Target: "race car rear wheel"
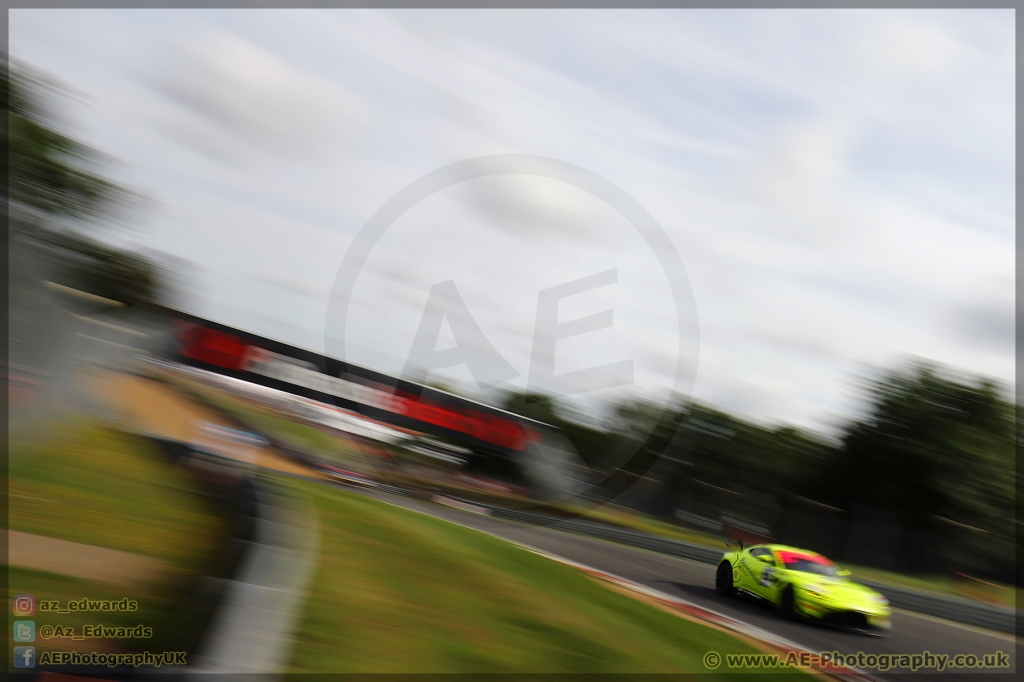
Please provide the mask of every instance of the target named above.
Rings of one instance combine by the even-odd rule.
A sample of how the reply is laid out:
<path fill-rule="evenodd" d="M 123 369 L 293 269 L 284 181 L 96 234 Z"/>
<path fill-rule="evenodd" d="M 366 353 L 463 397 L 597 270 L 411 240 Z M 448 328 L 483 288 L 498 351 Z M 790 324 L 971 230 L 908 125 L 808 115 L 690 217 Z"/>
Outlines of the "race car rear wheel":
<path fill-rule="evenodd" d="M 791 620 L 795 617 L 794 612 L 794 593 L 792 585 L 785 587 L 779 607 L 779 613 L 784 619 Z"/>
<path fill-rule="evenodd" d="M 716 573 L 716 590 L 718 594 L 725 596 L 731 596 L 735 594 L 735 588 L 733 582 L 732 567 L 729 561 L 723 561 L 719 566 Z"/>

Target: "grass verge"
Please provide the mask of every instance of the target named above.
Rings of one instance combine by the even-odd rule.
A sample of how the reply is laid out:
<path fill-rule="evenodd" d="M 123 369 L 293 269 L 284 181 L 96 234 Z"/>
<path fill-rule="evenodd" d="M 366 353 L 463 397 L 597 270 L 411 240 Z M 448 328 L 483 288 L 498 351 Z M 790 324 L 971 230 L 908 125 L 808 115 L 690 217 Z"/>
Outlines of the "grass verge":
<path fill-rule="evenodd" d="M 148 440 L 107 428 L 89 417 L 75 416 L 54 423 L 51 432 L 31 443 L 12 443 L 9 471 L 9 521 L 11 529 L 92 545 L 128 551 L 156 558 L 182 571 L 192 570 L 206 560 L 223 535 L 222 521 L 188 475 L 173 465 Z"/>
<path fill-rule="evenodd" d="M 321 537 L 320 560 L 291 656 L 290 673 L 682 673 L 713 674 L 703 664 L 704 653 L 757 653 L 751 645 L 724 632 L 686 620 L 609 589 L 572 568 L 551 561 L 491 536 L 338 489 L 289 479 L 280 481 L 310 496 L 318 511 Z"/>
<path fill-rule="evenodd" d="M 175 466 L 147 440 L 110 429 L 91 417 L 68 415 L 52 424 L 49 433 L 30 442 L 12 442 L 9 464 L 9 529 L 95 547 L 108 548 L 156 559 L 161 571 L 144 582 L 130 581 L 111 585 L 106 568 L 94 577 L 59 575 L 61 561 L 46 568 L 9 567 L 8 594 L 33 594 L 37 601 L 59 601 L 65 608 L 69 599 L 111 600 L 136 599 L 138 611 L 122 613 L 100 612 L 57 614 L 36 612 L 37 627 L 60 624 L 76 628 L 86 624 L 110 626 L 144 625 L 153 629 L 150 638 L 107 640 L 36 639 L 37 649 L 127 652 L 170 650 L 191 651 L 214 604 L 200 594 L 200 576 L 219 576 L 226 570 L 220 555 L 226 530 L 223 512 L 204 494 L 190 476 Z M 71 545 L 64 549 L 72 556 L 90 550 Z"/>

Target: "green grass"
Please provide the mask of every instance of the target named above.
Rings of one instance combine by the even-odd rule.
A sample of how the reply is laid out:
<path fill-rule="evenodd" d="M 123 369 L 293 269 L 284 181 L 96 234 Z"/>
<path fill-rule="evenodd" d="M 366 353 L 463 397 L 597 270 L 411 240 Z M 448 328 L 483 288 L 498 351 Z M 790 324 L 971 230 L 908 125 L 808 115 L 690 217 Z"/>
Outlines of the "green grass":
<path fill-rule="evenodd" d="M 562 504 L 563 510 L 578 514 L 582 514 L 582 518 L 618 526 L 638 531 L 707 546 L 725 548 L 722 536 L 681 527 L 634 511 L 610 505 L 606 505 L 595 509 L 576 505 Z"/>
<path fill-rule="evenodd" d="M 154 630 L 151 640 L 36 641 L 39 650 L 131 651 L 190 650 L 198 642 L 199 628 L 211 613 L 213 604 L 197 592 L 201 575 L 227 577 L 220 554 L 226 530 L 223 513 L 206 498 L 189 475 L 175 466 L 147 440 L 116 431 L 89 417 L 66 415 L 50 424 L 46 434 L 29 442 L 12 442 L 9 463 L 9 528 L 74 542 L 126 551 L 160 560 L 163 570 L 157 583 L 114 585 L 17 567 L 9 567 L 8 594 L 33 594 L 37 600 L 106 599 L 135 598 L 139 608 L 133 613 L 45 614 L 36 610 L 37 627 L 47 624 L 147 625 Z"/>
<path fill-rule="evenodd" d="M 229 414 L 237 415 L 263 429 L 270 434 L 313 450 L 331 452 L 339 448 L 338 439 L 318 428 L 284 417 L 260 406 L 252 405 L 243 400 L 228 396 L 219 395 L 215 397 L 211 396 L 211 403 L 215 401 L 218 407 Z"/>
<path fill-rule="evenodd" d="M 104 427 L 99 421 L 78 415 L 53 422 L 48 433 L 32 442 L 12 443 L 9 471 L 9 523 L 11 529 L 83 543 L 133 552 L 159 559 L 185 572 L 204 563 L 224 531 L 220 519 L 188 475 L 170 463 L 149 441 Z"/>
<path fill-rule="evenodd" d="M 710 674 L 701 661 L 705 653 L 714 650 L 722 654 L 755 652 L 748 644 L 727 634 L 681 618 L 614 591 L 579 572 L 488 535 L 344 491 L 293 480 L 281 481 L 310 496 L 318 512 L 320 529 L 320 561 L 292 652 L 290 672 L 435 673 L 599 673 L 682 672 Z"/>

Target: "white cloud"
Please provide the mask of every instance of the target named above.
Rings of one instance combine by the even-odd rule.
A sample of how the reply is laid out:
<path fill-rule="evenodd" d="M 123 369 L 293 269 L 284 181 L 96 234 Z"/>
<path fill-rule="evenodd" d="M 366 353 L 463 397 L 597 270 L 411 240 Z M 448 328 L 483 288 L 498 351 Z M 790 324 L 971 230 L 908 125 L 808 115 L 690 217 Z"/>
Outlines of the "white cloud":
<path fill-rule="evenodd" d="M 855 61 L 874 78 L 897 79 L 932 75 L 946 71 L 966 56 L 967 49 L 947 28 L 933 21 L 904 18 L 890 21 L 881 20 L 856 42 Z"/>
<path fill-rule="evenodd" d="M 364 125 L 365 107 L 358 97 L 333 80 L 293 67 L 285 60 L 233 34 L 211 29 L 207 34 L 182 46 L 177 59 L 169 64 L 165 71 L 153 77 L 154 86 L 174 103 L 192 115 L 167 117 L 164 123 L 173 135 L 220 159 L 231 158 L 257 147 L 274 155 L 315 154 L 329 148 L 339 140 L 352 137 Z"/>

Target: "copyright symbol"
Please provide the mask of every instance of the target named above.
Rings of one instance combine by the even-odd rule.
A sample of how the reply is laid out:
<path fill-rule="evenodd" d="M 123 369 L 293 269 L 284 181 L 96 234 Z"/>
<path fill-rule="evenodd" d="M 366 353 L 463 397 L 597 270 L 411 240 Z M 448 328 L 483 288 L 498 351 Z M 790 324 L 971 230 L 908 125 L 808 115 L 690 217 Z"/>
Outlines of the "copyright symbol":
<path fill-rule="evenodd" d="M 44 639 L 49 639 L 52 637 L 54 630 L 52 625 L 44 625 L 40 627 L 39 632 L 40 637 Z"/>
<path fill-rule="evenodd" d="M 719 653 L 714 651 L 708 651 L 703 658 L 703 662 L 706 667 L 710 669 L 717 669 L 721 663 L 721 657 Z"/>

